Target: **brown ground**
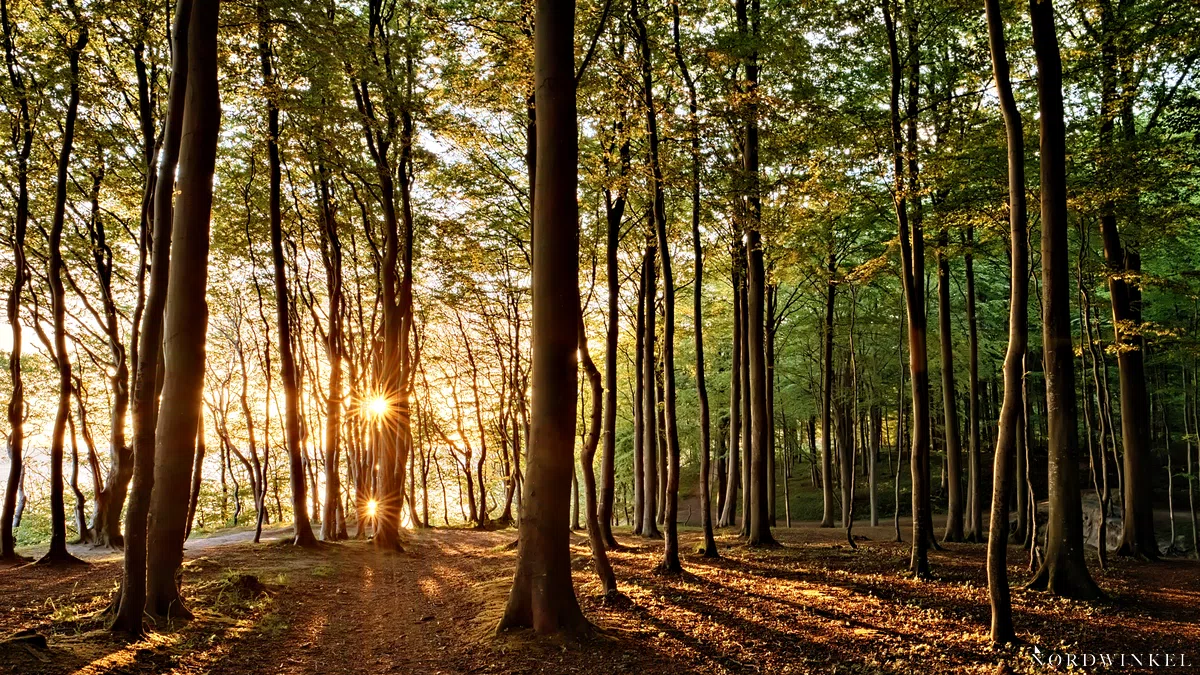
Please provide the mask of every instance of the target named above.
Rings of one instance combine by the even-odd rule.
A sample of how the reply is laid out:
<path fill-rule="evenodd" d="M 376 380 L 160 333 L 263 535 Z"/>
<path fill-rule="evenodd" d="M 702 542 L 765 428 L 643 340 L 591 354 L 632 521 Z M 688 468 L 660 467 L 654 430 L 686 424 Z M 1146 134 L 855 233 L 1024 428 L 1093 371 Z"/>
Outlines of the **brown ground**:
<path fill-rule="evenodd" d="M 906 577 L 907 545 L 891 543 L 892 528 L 856 528 L 866 538 L 855 552 L 845 546 L 843 533 L 809 526 L 776 530 L 785 548 L 758 552 L 737 545 L 733 532 L 718 539 L 724 557 L 713 562 L 687 554 L 683 578 L 653 576 L 661 544 L 625 536 L 626 550 L 612 554 L 620 586 L 630 602 L 609 608 L 600 604 L 584 538 L 573 537 L 576 588 L 585 612 L 603 631 L 586 643 L 537 641 L 526 635 L 492 636 L 512 573 L 515 552 L 505 549 L 515 533 L 437 530 L 415 533 L 405 554 L 379 554 L 364 542 L 343 543 L 309 553 L 276 543 L 254 545 L 237 536 L 190 542 L 183 585 L 197 619 L 132 643 L 111 636 L 98 614 L 114 590 L 120 563 L 116 556 L 94 556 L 91 566 L 59 569 L 30 566 L 0 570 L 0 635 L 32 627 L 49 637 L 49 649 L 0 645 L 0 673 L 212 673 L 216 674 L 469 673 L 910 673 L 991 672 L 1004 660 L 1018 672 L 1040 672 L 1031 653 L 1035 644 L 1043 652 L 1165 653 L 1182 654 L 1188 666 L 1170 672 L 1200 672 L 1200 563 L 1176 560 L 1153 564 L 1118 561 L 1098 578 L 1113 599 L 1099 604 L 1074 603 L 1016 590 L 1013 595 L 1018 629 L 1028 646 L 996 652 L 986 642 L 988 616 L 982 545 L 953 545 L 931 556 L 937 582 L 917 582 Z M 1023 551 L 1012 548 L 1010 570 L 1016 582 L 1027 578 Z M 243 577 L 249 573 L 265 584 L 271 595 L 257 595 Z M 684 551 L 695 549 L 697 532 L 682 532 Z"/>

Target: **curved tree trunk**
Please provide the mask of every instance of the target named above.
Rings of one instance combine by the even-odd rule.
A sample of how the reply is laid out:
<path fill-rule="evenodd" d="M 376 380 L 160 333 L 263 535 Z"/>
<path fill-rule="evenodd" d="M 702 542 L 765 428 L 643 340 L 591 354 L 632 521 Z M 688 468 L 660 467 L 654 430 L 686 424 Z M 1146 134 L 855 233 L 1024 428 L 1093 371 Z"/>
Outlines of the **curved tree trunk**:
<path fill-rule="evenodd" d="M 679 478 L 679 438 L 677 420 L 674 351 L 675 311 L 675 296 L 674 279 L 666 223 L 663 177 L 659 159 L 659 139 L 651 70 L 651 51 L 645 23 L 638 13 L 637 0 L 633 1 L 631 15 L 638 33 L 641 52 L 641 68 L 653 187 L 652 217 L 656 235 L 663 283 L 663 412 L 666 442 L 664 447 L 667 470 L 663 489 L 662 519 L 665 530 L 663 558 L 657 568 L 660 572 L 673 573 L 683 571 L 679 559 L 677 521 Z"/>
<path fill-rule="evenodd" d="M 929 578 L 928 548 L 934 543 L 931 517 L 929 463 L 931 447 L 929 379 L 926 338 L 924 242 L 920 200 L 916 193 L 918 185 L 916 151 L 919 80 L 918 51 L 916 42 L 917 19 L 910 8 L 905 22 L 909 45 L 910 78 L 906 112 L 908 116 L 908 180 L 905 184 L 905 148 L 901 130 L 899 100 L 902 71 L 892 0 L 883 0 L 883 11 L 888 37 L 891 79 L 890 94 L 891 126 L 893 146 L 894 197 L 900 243 L 902 275 L 908 320 L 909 364 L 912 392 L 912 463 L 913 538 L 910 571 L 919 578 Z M 908 205 L 911 196 L 912 216 L 910 220 Z"/>
<path fill-rule="evenodd" d="M 65 436 L 70 410 L 70 399 L 73 385 L 70 360 L 66 345 L 64 266 L 61 244 L 64 227 L 69 164 L 75 137 L 75 127 L 79 103 L 79 58 L 88 41 L 88 29 L 80 24 L 77 40 L 68 49 L 70 77 L 70 92 L 62 135 L 62 143 L 58 161 L 53 215 L 49 235 L 49 278 L 54 342 L 52 356 L 58 371 L 59 379 L 58 404 L 51 435 L 50 464 L 51 537 L 49 551 L 37 562 L 47 564 L 75 563 L 80 561 L 67 551 L 63 478 L 63 467 Z"/>
<path fill-rule="evenodd" d="M 590 355 L 581 311 L 578 316 L 579 344 L 579 353 L 591 390 L 591 410 L 587 436 L 580 457 L 585 496 L 585 519 L 593 561 L 606 599 L 612 598 L 618 594 L 614 572 L 607 555 L 598 516 L 596 483 L 593 466 L 595 454 L 601 436 L 603 387 L 601 376 Z"/>
<path fill-rule="evenodd" d="M 1010 474 L 1014 455 L 1018 450 L 1023 403 L 1021 394 L 1028 337 L 1028 259 L 1029 253 L 1025 186 L 1023 129 L 1021 115 L 1013 94 L 1005 40 L 1003 17 L 999 0 L 985 0 L 992 68 L 1005 124 L 1008 156 L 1008 188 L 1010 232 L 1010 282 L 1009 337 L 1004 367 L 1004 397 L 998 422 L 998 434 L 994 457 L 993 486 L 987 554 L 987 569 L 991 614 L 990 636 L 993 643 L 1000 645 L 1013 641 L 1015 636 L 1007 571 L 1009 516 L 1009 496 L 1014 485 Z"/>
<path fill-rule="evenodd" d="M 206 293 L 213 177 L 221 111 L 217 78 L 217 33 L 219 2 L 197 4 L 190 20 L 187 91 L 183 110 L 181 147 L 166 308 L 163 332 L 164 380 L 156 431 L 156 458 L 149 524 L 146 612 L 156 617 L 188 617 L 176 582 L 182 560 L 187 501 L 179 497 L 188 493 L 205 366 L 205 345 L 207 322 Z"/>
<path fill-rule="evenodd" d="M 316 544 L 308 510 L 305 472 L 300 444 L 301 440 L 298 373 L 293 348 L 289 299 L 284 259 L 281 206 L 281 162 L 278 144 L 279 136 L 279 112 L 273 71 L 268 8 L 261 0 L 257 6 L 259 24 L 258 43 L 262 74 L 267 97 L 269 178 L 269 218 L 274 278 L 280 366 L 284 390 L 285 414 L 285 441 L 289 457 L 294 527 L 294 543 L 299 546 L 311 547 Z"/>
<path fill-rule="evenodd" d="M 17 67 L 14 26 L 9 16 L 7 0 L 0 0 L 0 19 L 2 23 L 5 57 L 10 84 L 17 99 L 17 113 L 18 131 L 12 135 L 16 165 L 17 193 L 14 208 L 14 219 L 10 236 L 13 255 L 13 280 L 8 294 L 6 307 L 7 319 L 12 335 L 8 366 L 11 383 L 11 396 L 7 409 L 7 419 L 10 429 L 8 441 L 9 468 L 4 495 L 3 508 L 0 518 L 0 559 L 16 560 L 14 528 L 20 519 L 17 515 L 18 492 L 23 494 L 22 483 L 24 464 L 25 413 L 24 390 L 21 365 L 23 342 L 21 323 L 19 319 L 21 300 L 28 275 L 25 250 L 25 242 L 29 218 L 28 161 L 32 149 L 33 131 L 29 108 L 29 98 L 23 74 Z"/>
<path fill-rule="evenodd" d="M 153 248 L 151 252 L 150 278 L 140 332 L 140 341 L 134 376 L 132 406 L 133 442 L 133 477 L 125 521 L 123 574 L 116 604 L 117 610 L 111 628 L 135 637 L 143 634 L 143 615 L 146 602 L 147 523 L 154 482 L 155 444 L 158 403 L 158 378 L 173 226 L 172 213 L 177 164 L 179 160 L 188 77 L 189 40 L 192 0 L 177 0 L 172 29 L 173 41 L 171 75 L 163 135 L 163 143 L 153 199 Z"/>

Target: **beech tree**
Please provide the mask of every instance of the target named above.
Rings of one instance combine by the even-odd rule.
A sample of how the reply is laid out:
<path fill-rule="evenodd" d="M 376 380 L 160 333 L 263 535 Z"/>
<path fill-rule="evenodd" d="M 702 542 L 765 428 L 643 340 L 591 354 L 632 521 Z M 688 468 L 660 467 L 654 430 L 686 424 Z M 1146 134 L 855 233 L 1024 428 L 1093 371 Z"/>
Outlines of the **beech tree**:
<path fill-rule="evenodd" d="M 1038 74 L 1037 82 L 1039 109 L 1042 237 L 1041 241 L 1043 292 L 1043 358 L 1046 376 L 1046 395 L 1049 454 L 1049 509 L 1046 537 L 1046 550 L 1040 567 L 1029 586 L 1059 595 L 1092 599 L 1103 595 L 1089 574 L 1084 560 L 1081 505 L 1078 476 L 1078 431 L 1070 305 L 1066 168 L 1066 145 L 1062 85 L 1062 66 L 1052 4 L 1049 0 L 1030 2 L 1030 16 Z"/>
<path fill-rule="evenodd" d="M 578 312 L 578 208 L 576 202 L 578 139 L 574 69 L 574 3 L 539 0 L 536 6 L 534 64 L 538 109 L 536 171 L 533 216 L 533 325 L 532 406 L 525 493 L 522 504 L 516 571 L 499 630 L 528 627 L 539 633 L 588 631 L 590 626 L 580 610 L 572 585 L 567 523 L 569 480 L 573 463 L 577 385 L 576 353 L 579 339 L 576 317 Z"/>

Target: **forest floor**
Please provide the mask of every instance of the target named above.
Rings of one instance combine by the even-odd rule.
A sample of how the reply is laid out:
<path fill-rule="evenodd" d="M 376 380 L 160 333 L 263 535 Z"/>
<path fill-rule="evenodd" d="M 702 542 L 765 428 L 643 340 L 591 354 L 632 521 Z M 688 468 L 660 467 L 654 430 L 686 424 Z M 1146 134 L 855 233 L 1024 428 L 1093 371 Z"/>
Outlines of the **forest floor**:
<path fill-rule="evenodd" d="M 102 615 L 120 577 L 120 556 L 88 552 L 91 565 L 62 568 L 31 566 L 0 569 L 0 635 L 33 628 L 48 638 L 48 648 L 0 643 L 0 672 L 33 675 L 67 673 L 359 674 L 378 673 L 992 673 L 1004 661 L 1016 672 L 1045 672 L 1052 655 L 1123 654 L 1173 656 L 1174 672 L 1200 672 L 1200 563 L 1176 559 L 1150 564 L 1117 559 L 1105 573 L 1092 568 L 1110 599 L 1094 604 L 1066 601 L 1014 588 L 1015 621 L 1025 645 L 994 651 L 986 640 L 989 617 L 982 545 L 953 544 L 930 556 L 937 580 L 922 583 L 906 575 L 908 545 L 895 543 L 892 526 L 856 527 L 859 549 L 849 549 L 842 530 L 821 530 L 810 523 L 774 530 L 783 548 L 754 551 L 740 545 L 732 529 L 718 537 L 722 558 L 710 561 L 694 554 L 700 533 L 682 530 L 685 575 L 673 578 L 653 574 L 662 543 L 617 534 L 626 549 L 611 554 L 625 602 L 602 604 L 585 537 L 572 535 L 575 584 L 585 613 L 600 630 L 584 642 L 536 640 L 524 633 L 493 636 L 513 572 L 515 531 L 424 530 L 410 534 L 404 554 L 379 554 L 366 542 L 347 542 L 304 552 L 278 540 L 282 530 L 267 531 L 263 545 L 250 543 L 246 532 L 189 541 L 182 584 L 195 620 L 161 627 L 143 640 L 129 642 L 106 632 Z M 1025 551 L 1010 547 L 1010 573 L 1015 585 L 1028 578 Z"/>

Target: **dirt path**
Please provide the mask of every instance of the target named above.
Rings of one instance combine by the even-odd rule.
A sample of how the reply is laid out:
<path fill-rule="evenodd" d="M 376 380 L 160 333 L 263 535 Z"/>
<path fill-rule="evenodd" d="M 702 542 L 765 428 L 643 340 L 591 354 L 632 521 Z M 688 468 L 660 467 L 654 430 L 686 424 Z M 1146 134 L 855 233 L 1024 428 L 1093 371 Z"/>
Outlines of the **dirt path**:
<path fill-rule="evenodd" d="M 102 559 L 87 567 L 52 569 L 34 567 L 0 570 L 0 633 L 31 627 L 49 636 L 48 651 L 0 647 L 0 671 L 33 675 L 67 673 L 359 674 L 392 673 L 835 673 L 992 673 L 1001 660 L 1019 672 L 1040 672 L 1030 648 L 1093 653 L 1183 653 L 1193 673 L 1200 671 L 1200 564 L 1176 559 L 1150 566 L 1120 560 L 1098 578 L 1113 600 L 1094 606 L 1014 590 L 1017 629 L 1031 643 L 1022 649 L 995 651 L 986 642 L 987 610 L 981 545 L 953 545 L 931 556 L 937 582 L 919 583 L 903 575 L 908 547 L 891 542 L 891 527 L 856 529 L 864 538 L 857 552 L 845 547 L 843 532 L 806 527 L 776 530 L 786 547 L 762 552 L 737 546 L 734 534 L 721 534 L 722 559 L 708 561 L 694 556 L 697 532 L 683 531 L 685 576 L 667 579 L 650 573 L 661 552 L 661 543 L 621 535 L 626 548 L 611 555 L 626 602 L 611 607 L 600 603 L 584 538 L 572 537 L 576 589 L 585 612 L 604 632 L 584 644 L 537 641 L 524 634 L 492 636 L 510 583 L 515 553 L 506 547 L 515 533 L 436 530 L 414 533 L 403 554 L 381 554 L 365 542 L 347 542 L 304 552 L 284 543 L 250 544 L 245 533 L 189 542 L 183 589 L 196 620 L 162 629 L 134 644 L 112 637 L 96 615 L 114 591 L 120 562 Z M 1016 585 L 1026 577 L 1021 550 L 1010 550 L 1010 572 Z"/>

